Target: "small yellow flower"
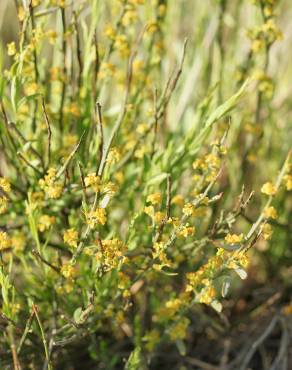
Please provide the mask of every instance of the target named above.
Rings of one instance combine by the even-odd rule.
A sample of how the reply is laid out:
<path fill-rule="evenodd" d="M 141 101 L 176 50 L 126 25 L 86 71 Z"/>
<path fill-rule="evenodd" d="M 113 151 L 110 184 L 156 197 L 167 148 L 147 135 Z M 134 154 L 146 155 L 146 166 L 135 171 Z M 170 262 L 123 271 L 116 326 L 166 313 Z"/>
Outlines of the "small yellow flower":
<path fill-rule="evenodd" d="M 285 185 L 287 190 L 288 191 L 292 190 L 292 175 L 285 175 L 284 178 Z"/>
<path fill-rule="evenodd" d="M 0 231 L 0 251 L 7 249 L 11 247 L 11 240 L 6 232 Z"/>
<path fill-rule="evenodd" d="M 118 190 L 118 186 L 112 182 L 110 182 L 103 184 L 101 187 L 101 189 L 102 193 L 107 194 L 111 196 L 113 196 Z"/>
<path fill-rule="evenodd" d="M 199 302 L 202 303 L 209 305 L 212 301 L 216 295 L 216 291 L 214 287 L 210 285 L 205 288 L 204 287 L 202 291 L 200 294 L 199 298 Z"/>
<path fill-rule="evenodd" d="M 2 188 L 6 193 L 10 193 L 11 191 L 11 187 L 10 183 L 8 179 L 3 177 L 0 177 L 0 188 Z"/>
<path fill-rule="evenodd" d="M 188 216 L 191 216 L 195 214 L 195 209 L 194 205 L 190 203 L 186 203 L 184 206 L 182 211 L 183 213 L 184 214 Z"/>
<path fill-rule="evenodd" d="M 184 203 L 184 199 L 182 195 L 178 194 L 174 196 L 171 201 L 172 201 L 172 203 L 179 206 L 183 206 Z"/>
<path fill-rule="evenodd" d="M 265 218 L 269 218 L 276 219 L 278 216 L 276 209 L 273 206 L 265 208 L 263 213 Z"/>
<path fill-rule="evenodd" d="M 157 192 L 158 193 L 153 193 L 149 195 L 148 196 L 146 201 L 152 204 L 153 205 L 159 204 L 161 201 L 161 197 L 162 199 L 161 193 Z"/>
<path fill-rule="evenodd" d="M 93 228 L 98 224 L 104 225 L 105 224 L 107 220 L 106 216 L 106 212 L 105 209 L 101 208 L 98 208 L 94 211 L 90 211 L 87 213 L 86 214 L 86 221 L 90 228 Z"/>
<path fill-rule="evenodd" d="M 265 224 L 263 227 L 263 236 L 265 240 L 270 240 L 272 236 L 273 232 L 272 228 L 270 224 Z"/>
<path fill-rule="evenodd" d="M 72 247 L 77 247 L 78 237 L 78 233 L 74 228 L 70 228 L 72 229 L 69 229 L 64 232 L 63 239 L 65 243 Z"/>
<path fill-rule="evenodd" d="M 0 214 L 2 214 L 6 212 L 8 208 L 8 201 L 6 197 L 1 197 L 0 195 Z"/>
<path fill-rule="evenodd" d="M 50 44 L 54 45 L 56 41 L 57 37 L 57 35 L 56 31 L 52 30 L 48 30 L 47 32 L 47 36 L 49 39 Z"/>
<path fill-rule="evenodd" d="M 43 189 L 50 199 L 59 199 L 62 194 L 63 190 L 63 186 L 59 183 L 58 183 L 56 179 L 56 175 L 57 173 L 55 168 L 49 168 L 47 172 L 47 174 L 44 178 L 39 180 L 39 186 Z"/>
<path fill-rule="evenodd" d="M 171 340 L 174 341 L 178 339 L 183 339 L 186 337 L 187 333 L 187 329 L 189 325 L 190 321 L 190 320 L 184 317 L 180 319 L 179 318 L 178 323 L 177 323 L 169 329 L 169 335 Z"/>
<path fill-rule="evenodd" d="M 90 173 L 90 174 L 86 176 L 84 182 L 85 180 L 85 186 L 88 187 L 92 187 L 92 188 L 95 192 L 99 192 L 101 188 L 101 186 L 100 177 L 98 176 L 94 173 Z"/>
<path fill-rule="evenodd" d="M 34 95 L 38 92 L 39 89 L 37 83 L 33 82 L 26 84 L 25 87 L 25 94 L 29 96 Z"/>
<path fill-rule="evenodd" d="M 178 232 L 177 234 L 180 238 L 181 237 L 187 238 L 189 236 L 193 236 L 195 233 L 195 227 L 191 227 L 186 226 L 182 227 Z"/>
<path fill-rule="evenodd" d="M 23 232 L 19 231 L 20 232 L 14 232 L 16 233 L 12 236 L 11 241 L 12 248 L 17 252 L 21 252 L 24 250 L 26 242 L 25 234 Z"/>
<path fill-rule="evenodd" d="M 276 186 L 271 183 L 272 182 L 268 182 L 266 183 L 262 186 L 261 191 L 262 193 L 270 196 L 274 196 L 276 194 L 277 190 Z"/>
<path fill-rule="evenodd" d="M 150 217 L 152 218 L 154 215 L 154 207 L 152 206 L 147 206 L 145 207 L 144 208 L 144 213 L 145 213 Z"/>
<path fill-rule="evenodd" d="M 113 27 L 111 26 L 113 25 L 107 24 L 105 27 L 104 32 L 105 36 L 106 36 L 112 40 L 114 40 L 116 36 L 116 33 Z"/>
<path fill-rule="evenodd" d="M 112 148 L 109 153 L 107 158 L 107 162 L 112 164 L 117 163 L 118 163 L 121 158 L 121 154 L 118 148 Z"/>
<path fill-rule="evenodd" d="M 7 51 L 9 56 L 12 56 L 16 54 L 16 47 L 15 42 L 10 42 L 12 43 L 7 44 Z"/>
<path fill-rule="evenodd" d="M 47 188 L 47 193 L 49 198 L 56 199 L 60 198 L 60 197 L 62 194 L 63 190 L 63 186 L 59 184 L 53 184 Z"/>
<path fill-rule="evenodd" d="M 159 211 L 160 212 L 156 212 L 154 215 L 154 220 L 156 224 L 160 224 L 163 220 L 165 218 L 165 214 L 164 213 Z"/>
<path fill-rule="evenodd" d="M 236 234 L 227 234 L 225 238 L 225 241 L 229 244 L 236 244 L 240 243 L 243 239 L 243 234 L 238 235 Z"/>
<path fill-rule="evenodd" d="M 50 229 L 56 222 L 56 218 L 53 216 L 46 215 L 42 215 L 39 219 L 38 225 L 38 229 L 42 232 L 43 232 Z"/>
<path fill-rule="evenodd" d="M 61 272 L 64 277 L 68 279 L 70 279 L 75 276 L 76 270 L 70 263 L 67 263 L 65 264 L 61 267 Z"/>
<path fill-rule="evenodd" d="M 145 341 L 146 342 L 145 347 L 149 352 L 153 351 L 154 347 L 159 343 L 160 339 L 160 334 L 158 330 L 156 329 L 154 329 L 150 331 L 146 333 L 147 334 L 143 337 L 143 341 Z"/>
<path fill-rule="evenodd" d="M 23 7 L 21 5 L 18 9 L 18 17 L 21 22 L 24 20 L 25 16 L 25 11 Z"/>

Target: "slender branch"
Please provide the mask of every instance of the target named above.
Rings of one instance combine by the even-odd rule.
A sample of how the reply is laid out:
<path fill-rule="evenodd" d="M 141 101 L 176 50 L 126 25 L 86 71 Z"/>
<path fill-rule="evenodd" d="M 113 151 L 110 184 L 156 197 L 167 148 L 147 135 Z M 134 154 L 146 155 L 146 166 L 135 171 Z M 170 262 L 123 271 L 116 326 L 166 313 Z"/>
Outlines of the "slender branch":
<path fill-rule="evenodd" d="M 46 360 L 48 361 L 48 369 L 51 370 L 52 370 L 52 367 L 49 355 L 48 347 L 47 342 L 44 331 L 43 327 L 38 314 L 37 307 L 35 304 L 32 304 L 32 309 L 36 317 L 41 333 L 43 344 L 44 347 Z"/>
<path fill-rule="evenodd" d="M 47 150 L 47 154 L 48 162 L 47 167 L 49 167 L 51 158 L 51 140 L 52 134 L 50 122 L 48 117 L 45 105 L 45 101 L 43 97 L 42 100 L 42 106 L 43 114 L 44 116 L 47 129 L 48 141 Z"/>
<path fill-rule="evenodd" d="M 99 147 L 100 159 L 98 167 L 96 172 L 98 175 L 98 170 L 103 156 L 104 150 L 104 137 L 103 122 L 102 117 L 101 106 L 99 102 L 97 102 L 96 105 L 96 113 L 98 126 L 99 130 L 100 138 L 100 143 Z"/>

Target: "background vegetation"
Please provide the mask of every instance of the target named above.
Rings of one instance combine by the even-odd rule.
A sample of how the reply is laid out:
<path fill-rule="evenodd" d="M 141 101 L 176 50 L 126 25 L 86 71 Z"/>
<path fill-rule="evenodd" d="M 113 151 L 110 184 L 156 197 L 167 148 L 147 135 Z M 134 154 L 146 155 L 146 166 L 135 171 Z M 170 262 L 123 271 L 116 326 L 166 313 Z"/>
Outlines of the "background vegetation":
<path fill-rule="evenodd" d="M 43 0 L 2 0 L 0 4 L 0 104 L 0 262 L 1 308 L 0 369 L 181 369 L 290 369 L 292 364 L 291 343 L 292 214 L 291 133 L 291 6 L 289 0 L 148 0 Z"/>

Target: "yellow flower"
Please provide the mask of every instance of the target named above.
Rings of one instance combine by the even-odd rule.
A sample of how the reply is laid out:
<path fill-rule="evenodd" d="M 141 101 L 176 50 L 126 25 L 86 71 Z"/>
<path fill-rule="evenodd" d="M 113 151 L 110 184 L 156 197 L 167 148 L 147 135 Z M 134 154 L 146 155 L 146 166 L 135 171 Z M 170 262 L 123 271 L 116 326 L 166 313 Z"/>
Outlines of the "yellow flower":
<path fill-rule="evenodd" d="M 243 239 L 243 234 L 238 235 L 236 234 L 230 234 L 230 233 L 226 235 L 225 240 L 228 244 L 236 244 L 240 243 Z"/>
<path fill-rule="evenodd" d="M 184 203 L 184 199 L 182 195 L 178 194 L 174 196 L 171 201 L 172 201 L 172 203 L 179 206 L 183 206 Z"/>
<path fill-rule="evenodd" d="M 16 233 L 12 236 L 11 241 L 12 248 L 17 252 L 21 252 L 24 250 L 26 242 L 25 234 L 23 232 L 19 231 L 20 232 L 14 232 Z"/>
<path fill-rule="evenodd" d="M 8 208 L 8 201 L 6 197 L 0 197 L 0 214 L 2 214 L 6 212 Z"/>
<path fill-rule="evenodd" d="M 47 35 L 49 39 L 50 44 L 54 45 L 56 41 L 57 37 L 57 33 L 53 30 L 48 30 L 47 33 Z"/>
<path fill-rule="evenodd" d="M 146 133 L 149 128 L 149 127 L 150 126 L 145 123 L 141 123 L 137 126 L 136 130 L 138 133 L 142 135 Z"/>
<path fill-rule="evenodd" d="M 288 191 L 292 190 L 292 175 L 285 175 L 284 178 L 285 184 L 287 191 Z"/>
<path fill-rule="evenodd" d="M 179 319 L 179 321 L 169 329 L 169 335 L 171 340 L 174 341 L 178 339 L 183 339 L 186 337 L 187 333 L 187 329 L 190 322 L 188 318 L 182 317 L 184 318 Z"/>
<path fill-rule="evenodd" d="M 56 180 L 56 169 L 54 168 L 49 168 L 48 172 L 47 170 L 47 175 L 45 175 L 44 179 L 40 179 L 39 182 L 39 186 L 40 186 L 42 190 L 44 190 L 48 197 L 54 199 L 58 199 L 62 194 L 63 190 L 63 186 L 59 183 Z"/>
<path fill-rule="evenodd" d="M 98 176 L 94 173 L 90 173 L 90 174 L 86 176 L 84 182 L 85 180 L 85 186 L 88 187 L 92 187 L 95 192 L 99 192 L 101 188 L 101 186 L 100 177 Z"/>
<path fill-rule="evenodd" d="M 72 247 L 77 247 L 78 237 L 78 233 L 74 228 L 70 228 L 72 229 L 69 229 L 64 232 L 63 239 L 65 243 Z"/>
<path fill-rule="evenodd" d="M 101 187 L 101 189 L 102 193 L 107 194 L 110 196 L 113 196 L 118 190 L 118 186 L 112 182 L 110 182 L 103 184 Z"/>
<path fill-rule="evenodd" d="M 125 35 L 118 35 L 115 40 L 115 45 L 117 49 L 121 55 L 122 56 L 128 56 L 130 52 L 129 44 Z"/>
<path fill-rule="evenodd" d="M 0 251 L 7 249 L 11 247 L 11 240 L 6 232 L 2 231 L 0 231 Z"/>
<path fill-rule="evenodd" d="M 113 164 L 119 162 L 119 161 L 121 157 L 120 150 L 119 152 L 118 148 L 115 147 L 111 149 L 108 155 L 107 162 Z"/>
<path fill-rule="evenodd" d="M 194 205 L 190 203 L 186 203 L 183 208 L 182 212 L 186 215 L 189 216 L 191 216 L 195 214 L 195 209 Z"/>
<path fill-rule="evenodd" d="M 60 198 L 60 197 L 62 194 L 63 190 L 63 186 L 59 184 L 52 184 L 54 185 L 50 185 L 47 189 L 47 193 L 49 198 L 56 199 Z"/>
<path fill-rule="evenodd" d="M 267 195 L 272 196 L 276 194 L 277 190 L 276 186 L 271 183 L 272 182 L 268 182 L 266 183 L 262 186 L 261 191 L 262 193 Z"/>
<path fill-rule="evenodd" d="M 155 33 L 159 28 L 158 29 L 158 24 L 154 19 L 153 21 L 149 21 L 147 25 L 147 32 L 151 34 Z"/>
<path fill-rule="evenodd" d="M 61 6 L 59 7 L 65 8 L 66 0 L 50 0 L 51 5 L 56 6 Z"/>
<path fill-rule="evenodd" d="M 277 212 L 275 208 L 271 206 L 272 207 L 269 207 L 265 208 L 263 213 L 265 218 L 269 218 L 276 219 L 278 216 Z"/>
<path fill-rule="evenodd" d="M 26 84 L 25 87 L 25 94 L 29 96 L 34 95 L 38 92 L 38 87 L 37 83 L 33 82 Z"/>
<path fill-rule="evenodd" d="M 153 205 L 159 204 L 161 201 L 161 197 L 162 199 L 161 193 L 157 192 L 158 193 L 153 193 L 149 195 L 148 196 L 146 201 L 152 204 Z"/>
<path fill-rule="evenodd" d="M 129 0 L 129 4 L 136 5 L 143 5 L 145 1 L 146 0 Z"/>
<path fill-rule="evenodd" d="M 61 268 L 61 272 L 64 277 L 69 279 L 73 277 L 75 275 L 76 271 L 76 269 L 69 263 L 64 264 Z"/>
<path fill-rule="evenodd" d="M 209 305 L 212 301 L 216 295 L 216 291 L 214 287 L 211 284 L 210 286 L 206 286 L 201 292 L 199 296 L 199 302 L 202 303 Z"/>
<path fill-rule="evenodd" d="M 12 43 L 7 44 L 7 51 L 9 56 L 12 56 L 16 54 L 16 47 L 15 42 L 10 42 Z"/>
<path fill-rule="evenodd" d="M 80 117 L 81 114 L 79 105 L 75 102 L 73 102 L 69 107 L 69 113 L 73 114 L 72 115 L 76 117 Z"/>
<path fill-rule="evenodd" d="M 163 220 L 165 218 L 165 214 L 164 213 L 159 211 L 160 212 L 156 212 L 154 215 L 154 220 L 156 224 L 160 224 Z"/>
<path fill-rule="evenodd" d="M 93 228 L 98 224 L 104 225 L 105 224 L 107 220 L 106 216 L 106 212 L 105 209 L 101 208 L 97 208 L 97 209 L 93 211 L 88 211 L 90 212 L 86 213 L 86 221 L 90 228 Z"/>
<path fill-rule="evenodd" d="M 146 333 L 147 334 L 143 337 L 143 341 L 145 341 L 146 342 L 145 347 L 149 352 L 153 351 L 154 347 L 159 343 L 160 339 L 160 334 L 158 330 L 156 329 L 154 329 L 150 331 Z"/>
<path fill-rule="evenodd" d="M 134 9 L 128 9 L 130 10 L 126 11 L 122 19 L 122 22 L 123 26 L 127 27 L 128 26 L 136 21 L 138 17 L 137 15 L 137 11 Z"/>
<path fill-rule="evenodd" d="M 56 218 L 53 216 L 46 215 L 42 215 L 39 219 L 38 225 L 38 229 L 42 232 L 43 232 L 50 229 L 56 222 Z"/>
<path fill-rule="evenodd" d="M 271 225 L 269 224 L 265 224 L 263 227 L 263 236 L 265 240 L 270 240 L 272 236 L 273 231 Z"/>
<path fill-rule="evenodd" d="M 25 11 L 23 7 L 21 5 L 18 9 L 18 17 L 21 22 L 24 20 L 25 16 Z"/>
<path fill-rule="evenodd" d="M 8 179 L 3 177 L 0 177 L 0 188 L 2 188 L 6 193 L 10 193 L 11 191 L 11 187 L 10 183 Z"/>
<path fill-rule="evenodd" d="M 286 305 L 282 308 L 282 312 L 285 314 L 283 315 L 289 316 L 287 315 L 292 315 L 292 305 L 291 303 Z"/>
<path fill-rule="evenodd" d="M 188 238 L 186 237 L 190 236 L 193 236 L 195 233 L 195 227 L 189 227 L 185 226 L 183 227 L 178 231 L 177 235 L 180 237 Z"/>
<path fill-rule="evenodd" d="M 105 36 L 106 36 L 112 40 L 114 40 L 116 36 L 116 33 L 113 27 L 111 26 L 113 25 L 107 24 L 105 27 L 104 32 Z"/>
<path fill-rule="evenodd" d="M 146 206 L 148 207 L 144 207 L 144 213 L 145 213 L 150 217 L 152 218 L 154 215 L 154 207 L 152 206 Z"/>
<path fill-rule="evenodd" d="M 124 263 L 128 260 L 127 259 L 124 255 L 127 250 L 127 248 L 122 241 L 116 238 L 111 239 L 103 240 L 102 239 L 101 245 L 102 243 L 102 251 L 98 252 L 96 255 L 96 259 L 101 262 L 107 271 L 116 268 L 121 264 Z"/>

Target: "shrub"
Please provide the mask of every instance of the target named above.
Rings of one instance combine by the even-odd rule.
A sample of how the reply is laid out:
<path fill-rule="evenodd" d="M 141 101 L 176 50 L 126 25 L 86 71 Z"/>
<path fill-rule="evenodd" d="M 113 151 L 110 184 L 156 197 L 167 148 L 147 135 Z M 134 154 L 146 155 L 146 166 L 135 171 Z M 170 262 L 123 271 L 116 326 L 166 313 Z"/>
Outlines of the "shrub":
<path fill-rule="evenodd" d="M 64 0 L 32 1 L 25 7 L 18 5 L 19 38 L 8 44 L 4 54 L 10 63 L 1 78 L 1 126 L 0 231 L 2 310 L 6 333 L 0 340 L 3 351 L 3 369 L 24 367 L 65 368 L 88 360 L 87 368 L 123 368 L 123 359 L 127 359 L 125 369 L 139 369 L 156 364 L 159 351 L 176 345 L 181 357 L 188 351 L 199 319 L 211 326 L 217 316 L 207 306 L 220 314 L 231 285 L 236 289 L 247 276 L 250 264 L 264 273 L 255 245 L 265 246 L 275 228 L 280 247 L 270 253 L 279 255 L 272 260 L 277 267 L 287 235 L 282 229 L 288 221 L 289 208 L 284 190 L 291 190 L 291 163 L 289 151 L 288 128 L 283 122 L 278 132 L 275 84 L 268 70 L 273 44 L 283 36 L 276 24 L 275 1 L 257 0 L 251 8 L 257 23 L 247 32 L 251 42 L 236 56 L 241 36 L 231 34 L 229 23 L 242 21 L 241 16 L 224 0 L 196 4 L 202 25 L 196 29 L 188 13 L 194 5 L 190 2 L 127 0 L 68 2 Z M 214 17 L 208 15 L 211 5 L 217 13 Z"/>

